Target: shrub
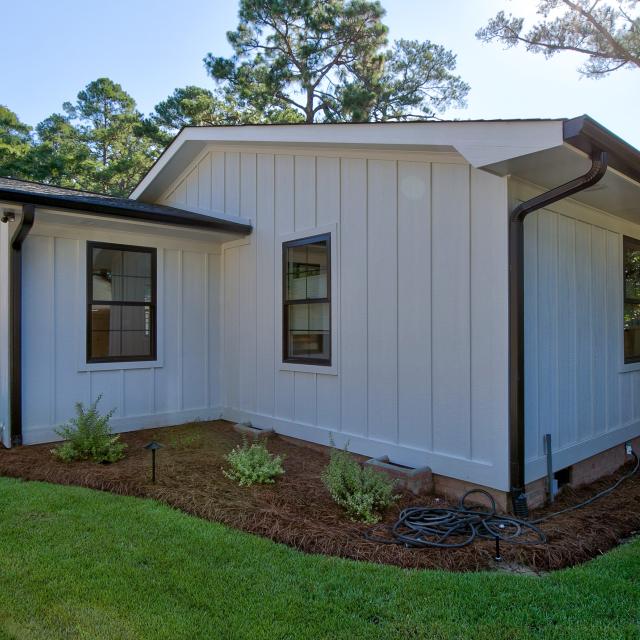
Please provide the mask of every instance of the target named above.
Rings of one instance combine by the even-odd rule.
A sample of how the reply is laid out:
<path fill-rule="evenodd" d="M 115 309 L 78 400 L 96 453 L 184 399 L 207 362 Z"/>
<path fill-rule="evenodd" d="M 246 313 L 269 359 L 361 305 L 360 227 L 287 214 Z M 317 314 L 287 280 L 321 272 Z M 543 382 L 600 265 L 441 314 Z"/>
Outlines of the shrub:
<path fill-rule="evenodd" d="M 271 454 L 267 449 L 265 444 L 255 442 L 249 445 L 247 439 L 243 437 L 243 443 L 234 448 L 230 453 L 225 456 L 225 460 L 229 463 L 230 469 L 222 471 L 226 477 L 236 482 L 241 486 L 247 486 L 258 483 L 274 483 L 276 478 L 284 474 L 282 463 L 283 457 Z"/>
<path fill-rule="evenodd" d="M 322 480 L 334 501 L 339 505 L 344 508 L 352 520 L 375 524 L 380 518 L 380 513 L 396 501 L 399 496 L 393 493 L 395 482 L 386 475 L 376 471 L 370 467 L 364 467 L 351 457 L 346 449 L 342 450 L 336 449 L 331 450 L 330 462 L 322 473 Z"/>
<path fill-rule="evenodd" d="M 82 402 L 75 403 L 76 416 L 66 424 L 54 431 L 66 441 L 51 451 L 60 460 L 67 462 L 82 460 L 92 460 L 96 462 L 114 462 L 124 457 L 124 451 L 126 444 L 119 442 L 119 436 L 112 433 L 109 422 L 115 410 L 113 409 L 104 415 L 99 414 L 97 406 L 103 395 L 99 395 L 97 399 L 86 410 Z"/>

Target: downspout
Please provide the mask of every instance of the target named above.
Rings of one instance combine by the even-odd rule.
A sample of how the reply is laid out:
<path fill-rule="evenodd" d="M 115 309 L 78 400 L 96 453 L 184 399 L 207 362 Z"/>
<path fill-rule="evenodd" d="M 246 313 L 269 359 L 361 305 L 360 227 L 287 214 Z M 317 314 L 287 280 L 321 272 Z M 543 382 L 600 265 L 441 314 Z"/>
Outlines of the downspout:
<path fill-rule="evenodd" d="M 10 320 L 9 335 L 9 368 L 11 443 L 14 446 L 22 444 L 22 246 L 33 225 L 35 216 L 35 206 L 31 204 L 23 204 L 20 222 L 11 239 L 10 247 L 9 316 Z"/>
<path fill-rule="evenodd" d="M 509 413 L 509 439 L 510 483 L 513 512 L 520 517 L 526 517 L 528 513 L 527 500 L 525 492 L 525 397 L 524 388 L 525 380 L 524 325 L 524 220 L 531 213 L 588 188 L 595 184 L 605 175 L 607 168 L 607 152 L 595 151 L 591 154 L 592 167 L 584 174 L 564 184 L 532 198 L 516 206 L 510 215 L 509 222 Z"/>

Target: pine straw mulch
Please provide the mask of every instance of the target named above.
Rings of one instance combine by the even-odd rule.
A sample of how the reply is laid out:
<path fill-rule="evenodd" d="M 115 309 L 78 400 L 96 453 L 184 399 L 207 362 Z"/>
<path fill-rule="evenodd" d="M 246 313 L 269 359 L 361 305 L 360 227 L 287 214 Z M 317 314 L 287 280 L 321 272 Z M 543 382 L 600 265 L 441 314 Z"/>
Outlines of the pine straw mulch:
<path fill-rule="evenodd" d="M 267 444 L 271 452 L 285 455 L 285 474 L 276 484 L 241 488 L 222 475 L 223 456 L 242 439 L 226 421 L 216 421 L 122 434 L 122 439 L 128 446 L 126 458 L 114 464 L 104 465 L 86 462 L 66 464 L 55 460 L 50 453 L 51 445 L 39 445 L 0 450 L 0 475 L 67 485 L 77 485 L 115 493 L 156 499 L 190 514 L 260 535 L 309 553 L 318 553 L 405 567 L 472 571 L 493 567 L 494 543 L 483 539 L 463 549 L 446 550 L 434 549 L 412 550 L 401 546 L 372 543 L 363 538 L 369 526 L 351 522 L 331 500 L 319 477 L 328 460 L 328 451 L 272 435 Z M 580 563 L 607 551 L 640 529 L 640 478 L 636 476 L 626 481 L 611 495 L 578 511 L 560 516 L 542 525 L 549 544 L 528 546 L 500 545 L 505 566 L 525 566 L 537 572 L 558 569 Z M 609 486 L 630 467 L 584 488 L 565 490 L 552 506 L 554 511 L 578 502 Z M 397 506 L 389 510 L 384 522 L 393 523 L 402 508 L 410 505 L 445 506 L 447 501 L 431 495 L 417 497 L 407 492 L 402 495 Z M 158 480 L 155 485 L 150 482 L 150 454 L 141 447 L 154 438 L 165 446 L 158 453 Z M 532 514 L 532 518 L 544 514 L 542 510 Z"/>

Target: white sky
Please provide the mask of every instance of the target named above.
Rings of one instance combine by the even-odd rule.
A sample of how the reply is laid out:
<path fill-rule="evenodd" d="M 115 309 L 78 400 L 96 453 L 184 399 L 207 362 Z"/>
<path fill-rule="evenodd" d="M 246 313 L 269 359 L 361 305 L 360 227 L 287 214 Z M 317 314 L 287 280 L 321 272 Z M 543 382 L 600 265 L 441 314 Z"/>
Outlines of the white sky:
<path fill-rule="evenodd" d="M 2 22 L 12 28 L 5 28 L 0 42 L 0 104 L 5 104 L 32 126 L 53 112 L 60 110 L 63 100 L 73 101 L 78 91 L 91 80 L 105 75 L 120 83 L 136 99 L 141 110 L 148 113 L 177 86 L 193 84 L 212 88 L 201 61 L 207 52 L 229 55 L 225 32 L 237 26 L 237 3 L 233 0 L 109 0 L 24 0 L 1 7 Z M 549 60 L 520 48 L 507 50 L 496 44 L 483 44 L 475 39 L 474 32 L 500 9 L 534 16 L 536 0 L 383 0 L 391 38 L 429 39 L 454 51 L 458 56 L 458 73 L 472 86 L 467 109 L 452 111 L 445 116 L 457 118 L 569 117 L 587 113 L 635 146 L 640 147 L 640 129 L 635 120 L 640 93 L 640 70 L 622 70 L 603 80 L 584 79 L 576 72 L 582 57 L 563 53 Z"/>

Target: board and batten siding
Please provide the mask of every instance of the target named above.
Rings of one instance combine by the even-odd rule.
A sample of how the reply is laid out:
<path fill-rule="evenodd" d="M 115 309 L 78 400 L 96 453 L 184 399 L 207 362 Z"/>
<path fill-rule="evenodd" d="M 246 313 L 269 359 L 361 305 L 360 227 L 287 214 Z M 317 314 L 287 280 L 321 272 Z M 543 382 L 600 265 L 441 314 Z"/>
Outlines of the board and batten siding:
<path fill-rule="evenodd" d="M 199 211 L 217 211 L 250 218 L 255 228 L 252 236 L 223 246 L 223 360 L 224 416 L 326 445 L 332 437 L 336 445 L 371 456 L 388 455 L 393 462 L 413 466 L 429 465 L 434 472 L 506 490 L 507 486 L 507 181 L 473 169 L 459 158 L 341 151 L 221 148 L 210 146 L 166 193 L 162 202 Z M 282 238 L 294 233 L 313 233 L 334 225 L 333 245 L 339 267 L 333 298 L 337 311 L 336 375 L 282 367 L 281 353 Z"/>
<path fill-rule="evenodd" d="M 623 285 L 622 244 L 624 234 L 640 238 L 639 226 L 572 201 L 564 201 L 528 216 L 525 221 L 525 449 L 527 483 L 547 474 L 543 435 L 551 433 L 554 470 L 561 469 L 634 437 L 640 436 L 640 365 L 624 365 L 623 346 Z M 532 196 L 533 192 L 526 193 L 518 186 L 522 200 Z"/>
<path fill-rule="evenodd" d="M 25 444 L 55 440 L 54 428 L 74 416 L 74 402 L 89 403 L 102 394 L 100 410 L 115 409 L 112 425 L 116 431 L 183 423 L 192 420 L 218 418 L 221 410 L 220 367 L 220 316 L 221 256 L 219 246 L 179 239 L 172 240 L 152 234 L 139 235 L 108 230 L 75 231 L 71 228 L 50 229 L 37 223 L 24 244 L 23 293 L 23 432 Z M 126 244 L 157 248 L 158 361 L 153 362 L 86 364 L 86 244 L 88 240 Z"/>

